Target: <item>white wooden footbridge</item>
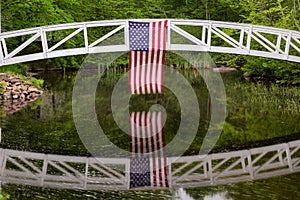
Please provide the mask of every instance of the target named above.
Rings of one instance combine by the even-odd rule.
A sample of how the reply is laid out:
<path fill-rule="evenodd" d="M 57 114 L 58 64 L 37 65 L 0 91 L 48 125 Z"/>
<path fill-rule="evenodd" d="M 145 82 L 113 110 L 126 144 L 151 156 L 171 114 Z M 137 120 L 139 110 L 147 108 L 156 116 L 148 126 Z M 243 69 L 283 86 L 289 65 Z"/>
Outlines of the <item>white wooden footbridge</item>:
<path fill-rule="evenodd" d="M 0 180 L 4 183 L 11 183 L 47 187 L 74 188 L 88 190 L 125 190 L 129 189 L 130 174 L 130 158 L 101 158 L 57 155 L 28 152 L 6 149 L 0 149 Z M 179 158 L 171 157 L 167 157 L 168 166 L 169 174 L 168 180 L 171 188 L 192 187 L 206 186 L 247 181 L 300 172 L 300 139 L 292 142 L 246 150 L 242 150 L 224 153 L 218 153 L 205 156 L 184 156 Z M 162 189 L 157 187 L 152 189 Z"/>
<path fill-rule="evenodd" d="M 129 30 L 128 25 L 129 20 L 112 20 L 108 21 L 101 21 L 85 22 L 47 26 L 33 28 L 1 33 L 0 38 L 1 45 L 0 52 L 0 66 L 23 62 L 32 61 L 49 58 L 95 53 L 114 52 L 124 52 L 129 51 Z M 168 19 L 167 44 L 167 50 L 176 51 L 190 51 L 211 52 L 230 53 L 271 58 L 296 62 L 300 62 L 300 32 L 289 30 L 255 25 L 226 22 L 197 20 L 190 20 Z M 102 29 L 109 28 L 111 30 L 92 41 L 89 31 L 94 28 Z M 38 40 L 41 47 L 39 52 L 22 51 Z M 81 38 L 81 42 L 72 48 L 67 48 L 64 44 L 74 37 Z M 106 40 L 118 33 L 123 36 L 119 42 L 114 44 L 105 44 Z M 55 43 L 51 43 L 51 36 L 55 36 L 55 32 L 66 33 L 70 33 L 63 37 L 55 38 Z M 190 33 L 185 30 L 192 27 L 197 31 Z M 176 38 L 180 37 L 185 39 L 178 43 Z M 147 22 L 152 20 L 143 20 Z M 135 21 L 141 21 L 140 19 Z"/>

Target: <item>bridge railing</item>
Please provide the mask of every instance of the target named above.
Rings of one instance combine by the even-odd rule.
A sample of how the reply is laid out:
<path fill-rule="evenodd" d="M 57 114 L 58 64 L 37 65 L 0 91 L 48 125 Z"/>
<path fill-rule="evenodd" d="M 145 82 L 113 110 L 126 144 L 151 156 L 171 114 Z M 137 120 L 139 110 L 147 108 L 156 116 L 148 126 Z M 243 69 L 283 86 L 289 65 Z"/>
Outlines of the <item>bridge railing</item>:
<path fill-rule="evenodd" d="M 184 49 L 188 50 L 213 52 L 228 53 L 248 55 L 265 57 L 299 62 L 300 44 L 300 32 L 270 27 L 259 26 L 248 24 L 230 23 L 226 22 L 208 21 L 189 21 L 175 20 L 171 22 L 171 30 L 173 30 L 192 40 L 192 41 L 198 45 L 189 45 L 185 46 L 175 45 L 171 45 L 171 50 L 179 50 Z M 178 25 L 193 26 L 202 28 L 202 36 L 197 38 L 190 34 L 181 30 L 177 29 Z M 225 43 L 216 45 L 212 42 L 217 39 L 220 39 Z"/>
<path fill-rule="evenodd" d="M 78 23 L 46 26 L 2 33 L 0 35 L 0 66 L 29 61 L 66 56 L 94 53 L 115 52 L 124 52 L 129 51 L 129 45 L 128 20 L 110 20 L 108 21 L 82 22 Z M 300 62 L 300 32 L 289 30 L 248 24 L 244 24 L 225 22 L 198 20 L 187 20 L 169 19 L 169 23 L 167 37 L 167 50 L 211 52 L 229 53 L 265 57 L 296 62 Z M 91 41 L 91 36 L 88 30 L 95 27 L 102 28 L 111 27 L 112 30 L 103 35 L 99 36 L 95 41 Z M 83 34 L 81 45 L 71 48 L 64 46 L 64 43 L 81 34 Z M 56 38 L 58 43 L 52 44 L 49 40 L 49 35 L 57 31 L 68 32 L 73 31 L 62 38 Z M 28 52 L 22 55 L 22 51 L 38 40 L 41 44 L 40 52 Z M 109 40 L 114 34 L 119 34 L 123 35 L 122 40 L 119 44 L 103 45 L 104 41 Z M 12 38 L 24 37 L 29 36 L 28 40 L 11 44 L 8 42 Z M 182 40 L 178 43 L 179 35 Z M 153 21 L 147 19 L 142 21 Z M 140 19 L 135 20 L 140 22 Z M 178 40 L 176 41 L 176 34 Z"/>

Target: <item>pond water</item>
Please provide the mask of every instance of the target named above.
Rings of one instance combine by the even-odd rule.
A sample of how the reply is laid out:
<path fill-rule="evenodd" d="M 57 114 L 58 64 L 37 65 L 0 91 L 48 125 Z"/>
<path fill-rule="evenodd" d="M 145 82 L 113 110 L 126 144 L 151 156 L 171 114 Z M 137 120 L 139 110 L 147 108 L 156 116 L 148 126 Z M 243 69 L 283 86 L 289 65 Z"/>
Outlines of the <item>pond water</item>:
<path fill-rule="evenodd" d="M 226 119 L 222 133 L 212 151 L 214 153 L 232 151 L 282 143 L 300 139 L 300 90 L 296 87 L 292 88 L 251 83 L 244 81 L 240 73 L 224 73 L 222 76 L 227 96 Z M 37 101 L 18 112 L 11 115 L 1 115 L 1 148 L 50 154 L 81 156 L 91 156 L 78 134 L 74 122 L 72 112 L 72 94 L 76 71 L 63 74 L 57 72 L 39 73 L 37 76 L 45 80 L 45 94 Z M 160 190 L 100 191 L 39 187 L 19 184 L 2 183 L 1 190 L 2 194 L 10 194 L 11 199 L 123 199 L 248 199 L 300 199 L 300 193 L 299 172 L 288 175 L 280 176 L 266 179 L 216 186 Z M 98 121 L 106 135 L 115 145 L 124 150 L 130 150 L 130 138 L 120 130 L 114 121 L 110 105 L 112 92 L 116 83 L 124 74 L 120 71 L 110 70 L 105 73 L 98 86 L 97 91 L 95 108 Z M 175 136 L 180 120 L 180 107 L 175 95 L 166 88 L 165 95 L 135 95 L 130 100 L 129 111 L 134 112 L 147 110 L 154 104 L 161 104 L 165 109 L 168 117 L 164 128 L 166 144 L 170 143 Z M 209 124 L 210 116 L 210 100 L 205 83 L 195 71 L 191 70 L 180 71 L 192 86 L 198 99 L 201 116 L 197 133 L 193 142 L 183 155 L 193 155 L 198 153 Z M 106 147 L 99 147 L 99 152 L 107 151 Z M 177 155 L 176 149 L 169 155 Z"/>

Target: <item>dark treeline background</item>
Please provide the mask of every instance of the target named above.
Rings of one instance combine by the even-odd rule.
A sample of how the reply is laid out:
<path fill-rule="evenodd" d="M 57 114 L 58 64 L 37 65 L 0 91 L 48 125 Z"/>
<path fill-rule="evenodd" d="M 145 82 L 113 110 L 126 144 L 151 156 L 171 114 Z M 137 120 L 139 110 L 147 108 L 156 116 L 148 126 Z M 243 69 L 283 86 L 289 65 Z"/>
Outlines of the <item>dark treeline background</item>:
<path fill-rule="evenodd" d="M 144 18 L 177 18 L 214 20 L 256 24 L 291 29 L 300 31 L 300 0 L 142 0 L 41 0 L 3 0 L 1 3 L 2 15 L 1 19 L 2 25 L 2 32 L 53 24 L 98 20 L 117 19 Z M 218 65 L 222 65 L 239 68 L 246 73 L 256 76 L 263 77 L 267 77 L 281 83 L 300 83 L 300 68 L 298 64 L 262 58 L 223 54 L 211 54 L 214 60 Z M 73 67 L 79 67 L 85 56 L 77 56 L 75 57 L 60 58 L 36 62 L 33 64 L 38 65 L 54 66 L 62 68 Z"/>

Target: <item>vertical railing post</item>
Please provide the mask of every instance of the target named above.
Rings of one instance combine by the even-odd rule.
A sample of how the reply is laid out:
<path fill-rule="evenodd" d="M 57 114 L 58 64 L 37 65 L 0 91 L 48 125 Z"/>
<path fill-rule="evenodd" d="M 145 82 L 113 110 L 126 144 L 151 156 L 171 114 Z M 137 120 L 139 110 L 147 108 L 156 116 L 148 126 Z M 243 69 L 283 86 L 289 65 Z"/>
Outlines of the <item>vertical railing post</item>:
<path fill-rule="evenodd" d="M 170 50 L 171 48 L 171 20 L 168 20 L 167 33 L 167 50 Z"/>
<path fill-rule="evenodd" d="M 172 170 L 172 161 L 169 161 L 169 158 L 167 158 L 167 163 L 169 163 L 169 165 L 167 165 L 168 169 L 168 176 L 169 188 L 172 188 L 173 183 Z"/>
<path fill-rule="evenodd" d="M 87 189 L 88 176 L 89 166 L 90 161 L 89 163 L 90 158 L 86 157 L 85 168 L 84 183 L 84 189 Z"/>
<path fill-rule="evenodd" d="M 251 153 L 248 149 L 247 162 L 248 160 L 248 167 L 247 167 L 249 172 L 250 178 L 253 179 L 254 179 L 254 175 L 252 163 Z"/>
<path fill-rule="evenodd" d="M 0 67 L 4 62 L 4 56 L 2 48 L 2 42 L 0 39 Z"/>
<path fill-rule="evenodd" d="M 289 53 L 291 38 L 292 34 L 291 30 L 289 33 L 286 41 L 285 54 L 284 58 L 287 59 L 289 58 Z"/>
<path fill-rule="evenodd" d="M 127 187 L 128 190 L 130 187 L 130 159 L 126 159 L 125 164 L 125 177 L 126 183 L 125 183 Z"/>
<path fill-rule="evenodd" d="M 279 53 L 279 50 L 281 45 L 281 41 L 282 37 L 280 33 L 277 38 L 276 49 L 276 51 L 274 52 Z"/>
<path fill-rule="evenodd" d="M 248 52 L 249 55 L 250 53 L 251 46 L 251 42 L 252 36 L 253 26 L 251 25 L 248 31 L 247 40 L 246 48 Z"/>
<path fill-rule="evenodd" d="M 211 36 L 212 22 L 209 22 L 208 30 L 207 41 L 208 48 L 210 51 L 211 47 Z"/>
<path fill-rule="evenodd" d="M 0 169 L 2 169 L 2 165 L 4 164 L 4 149 L 1 148 L 0 151 Z M 2 188 L 2 181 L 0 181 L 0 188 Z M 3 175 L 1 172 L 0 176 L 3 177 Z"/>
<path fill-rule="evenodd" d="M 209 154 L 207 162 L 208 164 L 208 173 L 210 180 L 211 185 L 215 184 L 214 183 L 213 171 L 212 162 L 212 156 L 210 155 Z"/>
<path fill-rule="evenodd" d="M 240 48 L 241 49 L 242 49 L 244 42 L 244 35 L 245 31 L 244 28 L 242 28 L 240 34 L 239 42 Z"/>
<path fill-rule="evenodd" d="M 292 163 L 291 153 L 290 152 L 290 148 L 289 144 L 286 144 L 286 155 L 287 163 L 291 172 L 294 171 Z"/>
<path fill-rule="evenodd" d="M 129 51 L 129 47 L 130 49 L 129 44 L 129 20 L 127 20 L 125 21 L 124 34 L 125 44 L 127 48 L 127 51 Z"/>
<path fill-rule="evenodd" d="M 4 160 L 5 156 L 4 151 L 5 150 L 1 148 L 0 151 L 0 166 L 1 172 L 0 176 L 3 176 L 3 169 L 2 171 L 3 168 L 4 163 L 5 165 Z"/>
<path fill-rule="evenodd" d="M 42 28 L 40 28 L 41 39 L 42 43 L 43 52 L 44 58 L 47 58 L 48 45 L 47 40 L 46 31 Z"/>
<path fill-rule="evenodd" d="M 88 36 L 87 27 L 85 23 L 83 26 L 84 37 L 85 49 L 88 54 L 89 51 L 89 45 Z"/>
<path fill-rule="evenodd" d="M 203 43 L 206 43 L 206 25 L 203 25 L 202 30 L 202 38 L 201 39 Z"/>
<path fill-rule="evenodd" d="M 7 159 L 6 155 L 7 157 L 6 152 L 6 150 L 4 149 L 2 149 L 1 154 L 1 169 L 0 174 L 1 176 L 5 176 L 4 172 L 6 168 L 6 163 Z"/>
<path fill-rule="evenodd" d="M 41 179 L 40 185 L 43 186 L 44 185 L 44 181 L 47 174 L 48 160 L 48 156 L 46 153 L 44 156 L 43 162 L 43 166 L 42 170 Z"/>
<path fill-rule="evenodd" d="M 2 38 L 1 41 L 3 49 L 4 56 L 4 60 L 6 56 L 7 58 L 8 53 L 6 43 L 4 38 Z"/>

